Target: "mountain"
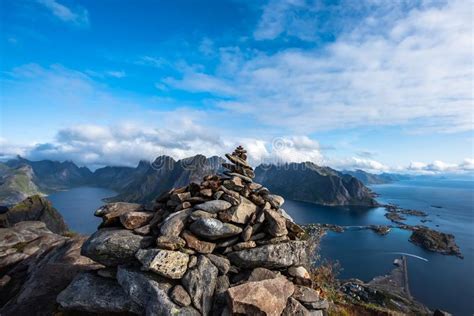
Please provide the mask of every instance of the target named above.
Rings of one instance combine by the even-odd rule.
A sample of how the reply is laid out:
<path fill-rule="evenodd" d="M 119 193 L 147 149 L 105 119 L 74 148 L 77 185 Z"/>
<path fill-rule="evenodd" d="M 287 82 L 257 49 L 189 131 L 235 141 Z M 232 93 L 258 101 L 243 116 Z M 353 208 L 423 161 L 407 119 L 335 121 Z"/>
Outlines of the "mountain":
<path fill-rule="evenodd" d="M 87 184 L 91 181 L 92 173 L 87 167 L 79 167 L 71 161 L 66 161 L 62 162 L 47 160 L 35 161 L 31 161 L 21 157 L 16 158 L 18 159 L 8 161 L 5 164 L 11 168 L 18 168 L 24 166 L 28 166 L 32 168 L 36 177 L 36 185 L 45 190 L 52 191 Z"/>
<path fill-rule="evenodd" d="M 109 166 L 97 169 L 93 174 L 91 179 L 91 183 L 100 187 L 104 187 L 109 188 L 116 191 L 122 191 L 129 185 L 137 179 L 144 175 L 149 169 L 151 165 L 146 161 L 140 161 L 136 168 L 119 166 Z"/>
<path fill-rule="evenodd" d="M 410 176 L 401 174 L 387 173 L 376 174 L 370 173 L 360 169 L 358 169 L 353 171 L 347 170 L 342 171 L 342 173 L 351 175 L 359 180 L 366 185 L 379 184 L 385 184 L 403 180 L 407 180 L 411 178 Z"/>
<path fill-rule="evenodd" d="M 135 174 L 134 179 L 120 190 L 118 195 L 108 200 L 113 201 L 140 202 L 149 202 L 164 192 L 174 188 L 184 186 L 192 182 L 200 182 L 205 175 L 214 174 L 221 170 L 221 164 L 225 161 L 221 158 L 216 156 L 208 158 L 202 155 L 197 155 L 192 157 L 176 161 L 172 158 L 168 156 L 160 156 L 151 164 L 145 167 Z"/>
<path fill-rule="evenodd" d="M 0 205 L 12 205 L 21 201 L 30 195 L 41 194 L 40 190 L 35 183 L 36 178 L 33 170 L 31 166 L 25 165 L 19 166 L 15 168 L 11 168 L 4 164 L 0 163 Z"/>
<path fill-rule="evenodd" d="M 372 193 L 361 181 L 350 175 L 341 173 L 328 167 L 321 167 L 309 162 L 303 163 L 293 163 L 277 165 L 261 165 L 255 169 L 255 181 L 267 186 L 272 191 L 283 196 L 288 199 L 311 202 L 324 205 L 352 205 L 373 206 L 377 205 Z"/>
<path fill-rule="evenodd" d="M 60 213 L 54 208 L 48 200 L 38 195 L 32 195 L 19 203 L 11 207 L 5 212 L 0 215 L 0 227 L 10 227 L 17 223 L 25 221 L 40 221 L 44 223 L 49 230 L 57 234 L 63 234 L 68 231 L 68 227 Z"/>

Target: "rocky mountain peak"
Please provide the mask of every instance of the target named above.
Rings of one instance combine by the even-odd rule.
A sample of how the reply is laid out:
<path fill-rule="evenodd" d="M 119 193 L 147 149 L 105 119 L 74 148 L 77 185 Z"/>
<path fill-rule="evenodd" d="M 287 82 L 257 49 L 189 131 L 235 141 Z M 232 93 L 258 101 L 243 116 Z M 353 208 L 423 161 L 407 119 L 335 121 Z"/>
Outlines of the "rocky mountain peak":
<path fill-rule="evenodd" d="M 252 167 L 248 165 L 245 149 L 240 145 L 233 153 L 225 155 L 229 161 L 222 164 L 226 171 L 221 175 L 208 173 L 201 180 L 166 192 L 155 199 L 153 207 L 148 208 L 140 204 L 128 203 L 109 203 L 95 212 L 103 221 L 99 229 L 83 244 L 81 254 L 106 267 L 95 272 L 80 273 L 63 292 L 59 294 L 57 300 L 63 310 L 85 312 L 117 312 L 153 315 L 207 315 L 238 314 L 283 315 L 319 313 L 328 308 L 328 302 L 320 296 L 317 285 L 311 281 L 307 268 L 308 263 L 307 242 L 303 240 L 304 230 L 292 221 L 282 208 L 284 200 L 281 196 L 271 194 L 270 190 L 253 181 L 255 175 Z"/>

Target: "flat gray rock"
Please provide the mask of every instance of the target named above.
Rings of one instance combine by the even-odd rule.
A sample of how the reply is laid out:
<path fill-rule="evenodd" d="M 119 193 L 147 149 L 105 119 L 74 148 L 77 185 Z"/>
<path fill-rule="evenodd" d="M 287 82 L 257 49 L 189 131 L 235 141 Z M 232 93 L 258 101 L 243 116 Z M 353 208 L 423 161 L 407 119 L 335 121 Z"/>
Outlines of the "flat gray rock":
<path fill-rule="evenodd" d="M 96 231 L 83 245 L 81 251 L 82 255 L 107 266 L 114 266 L 129 263 L 135 261 L 135 254 L 139 249 L 144 248 L 152 244 L 153 240 L 149 237 L 140 236 L 132 233 L 131 231 L 123 229 L 107 228 Z"/>
<path fill-rule="evenodd" d="M 160 249 L 142 249 L 136 252 L 137 259 L 142 263 L 142 267 L 146 270 L 152 271 L 170 279 L 181 279 L 186 272 L 189 260 L 189 255 L 182 252 Z"/>
<path fill-rule="evenodd" d="M 137 314 L 141 314 L 142 308 L 131 300 L 116 281 L 99 277 L 94 272 L 85 272 L 76 276 L 69 286 L 58 295 L 57 301 L 64 310 L 75 310 L 95 313 L 108 312 L 113 312 L 120 313 L 131 312 Z"/>
<path fill-rule="evenodd" d="M 198 256 L 198 261 L 195 268 L 189 269 L 181 281 L 184 287 L 188 292 L 195 307 L 204 315 L 208 315 L 211 309 L 213 296 L 216 285 L 218 273 L 218 269 L 212 264 L 210 260 L 203 255 Z"/>
<path fill-rule="evenodd" d="M 252 268 L 263 267 L 268 269 L 289 267 L 296 265 L 305 265 L 307 262 L 307 255 L 304 241 L 290 241 L 285 243 L 264 245 L 255 248 L 232 252 L 227 255 L 232 264 L 242 268 Z"/>
<path fill-rule="evenodd" d="M 148 316 L 161 316 L 184 315 L 200 315 L 194 308 L 190 307 L 181 308 L 172 302 L 167 293 L 169 292 L 173 285 L 167 280 L 154 275 L 131 268 L 125 267 L 118 267 L 117 279 L 123 290 L 127 293 L 131 300 L 141 307 L 145 312 L 144 314 Z"/>
<path fill-rule="evenodd" d="M 186 223 L 188 216 L 192 213 L 193 209 L 189 208 L 175 213 L 173 213 L 166 218 L 160 228 L 161 235 L 165 236 L 169 236 L 178 237 L 183 229 Z"/>
<path fill-rule="evenodd" d="M 202 210 L 211 213 L 216 213 L 227 209 L 231 207 L 232 206 L 229 202 L 221 200 L 214 200 L 210 201 L 207 201 L 207 202 L 196 205 L 193 207 L 197 210 Z"/>
<path fill-rule="evenodd" d="M 214 240 L 234 236 L 240 234 L 243 230 L 239 227 L 228 223 L 224 223 L 216 219 L 212 218 L 201 218 L 196 221 L 190 225 L 190 230 L 196 235 L 207 239 Z"/>

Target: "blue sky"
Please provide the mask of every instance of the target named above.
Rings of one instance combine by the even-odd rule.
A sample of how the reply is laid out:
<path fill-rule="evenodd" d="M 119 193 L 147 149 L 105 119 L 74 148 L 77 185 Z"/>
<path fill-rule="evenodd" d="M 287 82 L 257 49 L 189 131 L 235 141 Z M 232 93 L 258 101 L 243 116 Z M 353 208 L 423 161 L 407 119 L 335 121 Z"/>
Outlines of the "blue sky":
<path fill-rule="evenodd" d="M 1 118 L 0 153 L 5 157 L 20 154 L 33 159 L 71 159 L 82 165 L 135 165 L 139 159 L 150 159 L 164 153 L 180 159 L 197 153 L 222 155 L 238 143 L 248 148 L 253 163 L 272 161 L 311 161 L 341 169 L 363 168 L 371 171 L 458 172 L 473 170 L 473 40 L 472 19 L 473 5 L 471 1 L 314 1 L 292 0 L 270 1 L 156 1 L 2 0 L 1 5 L 1 55 L 0 84 Z"/>

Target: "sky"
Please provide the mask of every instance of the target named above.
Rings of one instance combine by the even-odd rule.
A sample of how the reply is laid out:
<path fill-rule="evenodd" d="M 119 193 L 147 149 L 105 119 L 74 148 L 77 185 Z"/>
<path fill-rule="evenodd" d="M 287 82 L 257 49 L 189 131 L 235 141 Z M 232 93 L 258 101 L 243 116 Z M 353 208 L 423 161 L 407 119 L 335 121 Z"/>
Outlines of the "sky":
<path fill-rule="evenodd" d="M 240 143 L 247 148 L 252 165 L 267 162 L 308 161 L 341 169 L 363 169 L 373 172 L 400 172 L 433 173 L 474 171 L 473 1 L 391 1 L 387 0 L 335 1 L 277 0 L 273 1 L 216 0 L 212 1 L 16 0 L 0 0 L 0 157 L 6 158 L 21 155 L 30 159 L 72 160 L 92 168 L 105 165 L 136 165 L 140 159 L 151 159 L 163 154 L 183 158 L 200 153 L 207 156 L 224 154 Z"/>

